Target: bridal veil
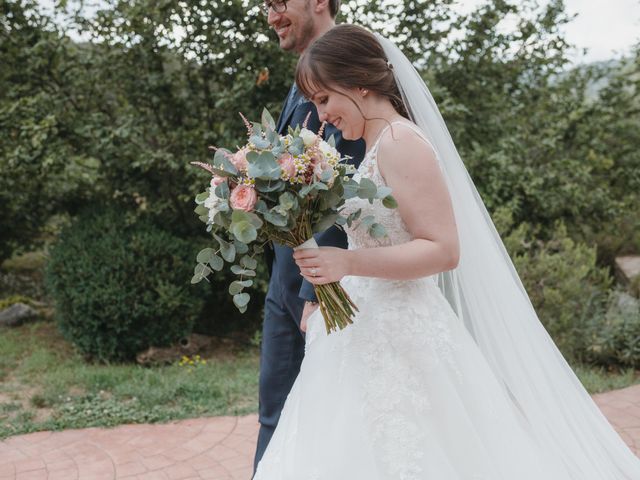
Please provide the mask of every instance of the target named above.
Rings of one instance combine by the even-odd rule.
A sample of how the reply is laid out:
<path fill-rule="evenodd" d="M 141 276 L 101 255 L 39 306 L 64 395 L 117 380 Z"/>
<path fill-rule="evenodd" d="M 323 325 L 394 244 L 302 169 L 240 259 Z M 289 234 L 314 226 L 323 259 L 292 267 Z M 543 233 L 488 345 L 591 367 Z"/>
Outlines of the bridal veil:
<path fill-rule="evenodd" d="M 395 78 L 412 121 L 425 133 L 435 149 L 448 186 L 454 209 L 460 244 L 460 261 L 457 269 L 438 275 L 439 287 L 472 336 L 511 400 L 514 411 L 540 444 L 566 466 L 573 480 L 640 480 L 640 462 L 618 435 L 601 412 L 570 367 L 539 320 L 520 279 L 493 223 L 460 157 L 434 100 L 423 80 L 411 63 L 395 44 L 380 35 L 376 35 L 393 67 Z"/>

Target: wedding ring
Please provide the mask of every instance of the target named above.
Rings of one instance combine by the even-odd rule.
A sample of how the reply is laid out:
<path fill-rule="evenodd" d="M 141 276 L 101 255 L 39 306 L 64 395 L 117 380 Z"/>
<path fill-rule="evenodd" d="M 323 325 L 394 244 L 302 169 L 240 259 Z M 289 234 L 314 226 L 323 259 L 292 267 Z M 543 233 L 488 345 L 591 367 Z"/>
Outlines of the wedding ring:
<path fill-rule="evenodd" d="M 312 268 L 311 270 L 311 274 L 313 277 L 317 276 L 317 270 L 316 268 Z"/>

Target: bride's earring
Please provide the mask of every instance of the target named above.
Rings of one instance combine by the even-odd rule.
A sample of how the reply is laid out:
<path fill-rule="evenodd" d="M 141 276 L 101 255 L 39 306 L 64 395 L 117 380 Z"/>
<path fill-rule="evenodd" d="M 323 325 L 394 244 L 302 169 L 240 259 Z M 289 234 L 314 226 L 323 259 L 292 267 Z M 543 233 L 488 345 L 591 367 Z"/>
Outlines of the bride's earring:
<path fill-rule="evenodd" d="M 369 90 L 367 89 L 361 89 L 361 93 L 363 97 L 367 95 L 369 92 Z"/>

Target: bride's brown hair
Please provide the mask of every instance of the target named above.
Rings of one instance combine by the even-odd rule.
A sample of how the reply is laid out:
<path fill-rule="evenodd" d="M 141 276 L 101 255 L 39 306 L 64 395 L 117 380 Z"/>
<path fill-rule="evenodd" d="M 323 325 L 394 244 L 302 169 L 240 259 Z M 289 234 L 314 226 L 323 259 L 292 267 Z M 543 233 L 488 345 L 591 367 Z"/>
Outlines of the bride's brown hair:
<path fill-rule="evenodd" d="M 362 88 L 376 93 L 389 99 L 397 112 L 404 117 L 408 116 L 395 80 L 392 68 L 383 49 L 374 34 L 361 26 L 342 24 L 331 29 L 311 44 L 299 59 L 296 71 L 296 84 L 305 97 L 310 98 L 320 88 L 338 93 L 335 86 L 345 89 Z"/>

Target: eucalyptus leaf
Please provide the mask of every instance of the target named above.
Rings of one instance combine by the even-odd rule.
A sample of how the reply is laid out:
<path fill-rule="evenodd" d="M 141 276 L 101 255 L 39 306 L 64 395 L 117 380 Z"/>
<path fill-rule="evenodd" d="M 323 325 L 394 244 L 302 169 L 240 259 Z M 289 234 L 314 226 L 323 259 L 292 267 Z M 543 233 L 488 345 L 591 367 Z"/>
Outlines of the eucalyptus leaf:
<path fill-rule="evenodd" d="M 384 186 L 378 186 L 377 188 L 377 192 L 375 197 L 378 199 L 382 199 L 388 196 L 392 193 L 392 189 L 390 187 Z"/>
<path fill-rule="evenodd" d="M 385 207 L 390 209 L 394 209 L 398 207 L 398 204 L 394 197 L 390 195 L 389 195 L 383 199 L 382 203 Z"/>
<path fill-rule="evenodd" d="M 195 198 L 195 200 L 198 205 L 202 204 L 209 198 L 210 194 L 207 190 L 206 192 L 202 192 L 198 194 Z"/>
<path fill-rule="evenodd" d="M 288 217 L 280 214 L 274 211 L 270 211 L 264 214 L 264 219 L 268 222 L 276 226 L 281 227 L 285 227 L 288 222 Z"/>
<path fill-rule="evenodd" d="M 240 261 L 241 266 L 247 269 L 254 270 L 257 266 L 258 263 L 257 260 L 249 256 L 243 256 Z"/>
<path fill-rule="evenodd" d="M 242 292 L 244 288 L 244 287 L 240 282 L 236 281 L 235 281 L 230 284 L 230 285 L 228 290 L 231 295 L 236 295 Z"/>
<path fill-rule="evenodd" d="M 224 260 L 231 263 L 235 260 L 236 252 L 234 245 L 224 240 L 219 236 L 214 234 L 214 238 L 219 242 L 220 246 L 220 253 Z"/>
<path fill-rule="evenodd" d="M 191 284 L 196 284 L 202 281 L 204 277 L 200 275 L 194 275 L 191 280 Z"/>
<path fill-rule="evenodd" d="M 251 277 L 255 277 L 256 276 L 256 272 L 252 270 L 242 268 L 241 266 L 237 265 L 233 265 L 231 268 L 232 273 L 239 275 Z"/>
<path fill-rule="evenodd" d="M 276 128 L 276 124 L 272 116 L 269 111 L 265 108 L 264 107 L 261 118 L 262 124 L 265 128 L 269 127 L 272 131 Z"/>
<path fill-rule="evenodd" d="M 248 252 L 250 250 L 249 249 L 248 245 L 236 239 L 235 241 L 234 239 L 234 245 L 236 249 L 236 253 L 242 255 Z"/>
<path fill-rule="evenodd" d="M 333 214 L 330 214 L 323 217 L 317 222 L 313 225 L 313 229 L 314 233 L 323 232 L 328 229 L 335 224 L 337 219 L 339 216 L 338 212 Z"/>
<path fill-rule="evenodd" d="M 250 295 L 246 293 L 240 293 L 233 296 L 233 301 L 237 308 L 243 308 L 247 306 L 250 300 Z"/>
<path fill-rule="evenodd" d="M 215 250 L 211 248 L 205 248 L 198 253 L 197 258 L 197 262 L 204 264 L 208 263 L 212 257 L 216 254 Z"/>
<path fill-rule="evenodd" d="M 366 199 L 371 199 L 375 198 L 378 190 L 377 186 L 374 182 L 367 178 L 361 178 L 360 180 L 357 194 L 359 198 Z"/>
<path fill-rule="evenodd" d="M 212 273 L 212 270 L 206 265 L 199 263 L 195 266 L 194 271 L 194 275 L 199 275 L 203 277 L 205 277 Z"/>
<path fill-rule="evenodd" d="M 247 221 L 233 222 L 231 226 L 231 231 L 234 236 L 241 242 L 247 244 L 252 242 L 257 239 L 257 230 L 252 224 Z"/>
<path fill-rule="evenodd" d="M 216 186 L 216 187 L 214 191 L 216 196 L 221 199 L 229 199 L 230 193 L 229 184 L 225 181 Z"/>
<path fill-rule="evenodd" d="M 384 226 L 378 223 L 374 223 L 369 229 L 369 234 L 374 238 L 381 238 L 386 236 L 386 230 Z"/>
<path fill-rule="evenodd" d="M 217 255 L 214 255 L 209 259 L 208 264 L 215 271 L 221 271 L 224 265 L 224 262 L 222 258 Z"/>

